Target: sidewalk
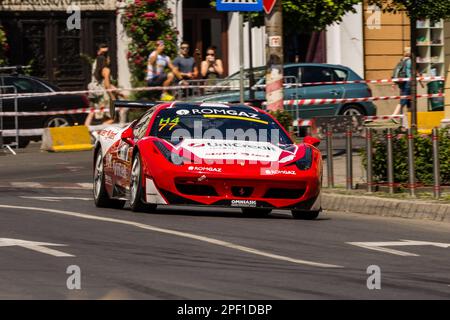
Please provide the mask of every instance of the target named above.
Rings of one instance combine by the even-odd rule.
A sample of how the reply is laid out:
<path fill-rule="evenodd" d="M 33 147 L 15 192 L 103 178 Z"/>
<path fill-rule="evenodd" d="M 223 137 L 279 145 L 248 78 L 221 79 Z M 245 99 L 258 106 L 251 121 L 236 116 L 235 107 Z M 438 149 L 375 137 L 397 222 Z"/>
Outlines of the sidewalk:
<path fill-rule="evenodd" d="M 375 192 L 370 194 L 364 189 L 360 189 L 346 190 L 346 157 L 344 153 L 343 155 L 333 157 L 334 184 L 335 188 L 327 188 L 327 163 L 325 158 L 323 164 L 324 174 L 323 172 L 322 206 L 324 210 L 349 212 L 382 216 L 387 217 L 399 217 L 406 218 L 423 219 L 446 222 L 450 223 L 450 192 L 444 193 L 439 201 L 432 198 L 432 194 L 421 194 L 417 192 L 418 198 L 411 198 L 408 193 L 398 193 L 391 195 L 384 192 Z M 353 153 L 353 186 L 366 182 L 366 173 L 361 163 L 361 159 L 358 153 Z"/>

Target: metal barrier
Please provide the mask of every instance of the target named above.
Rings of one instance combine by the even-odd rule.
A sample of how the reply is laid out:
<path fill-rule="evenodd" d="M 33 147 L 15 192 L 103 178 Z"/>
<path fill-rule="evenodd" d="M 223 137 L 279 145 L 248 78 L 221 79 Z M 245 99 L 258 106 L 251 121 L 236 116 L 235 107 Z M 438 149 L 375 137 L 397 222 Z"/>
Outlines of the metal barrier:
<path fill-rule="evenodd" d="M 15 116 L 14 114 L 15 135 L 15 146 L 17 150 L 19 147 L 19 124 L 18 107 L 18 103 L 17 88 L 14 86 L 0 86 L 0 92 L 3 92 L 6 88 L 6 90 L 10 89 L 14 92 L 14 96 L 12 97 L 0 98 L 0 113 L 3 112 L 3 105 L 4 99 L 14 99 L 14 108 Z M 3 116 L 0 116 L 0 131 L 3 131 L 4 129 Z"/>
<path fill-rule="evenodd" d="M 439 137 L 438 133 L 437 128 L 433 128 L 432 133 L 433 155 L 433 176 L 434 184 L 433 188 L 434 198 L 439 199 L 441 195 L 440 174 L 440 169 L 439 148 Z"/>

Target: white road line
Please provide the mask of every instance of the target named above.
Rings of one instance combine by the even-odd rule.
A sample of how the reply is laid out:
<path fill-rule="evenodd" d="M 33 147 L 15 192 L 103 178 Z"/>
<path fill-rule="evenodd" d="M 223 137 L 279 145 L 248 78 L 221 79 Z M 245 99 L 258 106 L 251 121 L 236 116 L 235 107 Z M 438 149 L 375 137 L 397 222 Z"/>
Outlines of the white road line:
<path fill-rule="evenodd" d="M 11 186 L 13 187 L 24 188 L 41 188 L 42 186 L 42 184 L 41 183 L 33 182 L 11 182 Z"/>
<path fill-rule="evenodd" d="M 93 188 L 93 184 L 92 182 L 90 183 L 78 183 L 79 186 L 86 189 L 91 189 Z"/>
<path fill-rule="evenodd" d="M 92 201 L 93 199 L 94 198 L 76 197 L 41 197 L 37 196 L 33 197 L 29 196 L 20 196 L 20 198 L 31 199 L 44 201 L 53 202 L 59 202 L 62 200 L 75 200 L 88 201 Z"/>
<path fill-rule="evenodd" d="M 425 241 L 407 240 L 399 240 L 401 241 L 378 242 L 346 242 L 349 244 L 357 246 L 368 249 L 392 254 L 402 256 L 418 256 L 420 255 L 394 249 L 384 248 L 387 246 L 434 246 L 442 248 L 449 248 L 450 244 Z"/>
<path fill-rule="evenodd" d="M 64 252 L 52 249 L 45 247 L 46 246 L 65 246 L 67 245 L 42 242 L 38 242 L 16 239 L 4 238 L 0 238 L 0 247 L 19 246 L 25 248 L 42 253 L 50 255 L 57 257 L 73 257 L 75 256 Z"/>
<path fill-rule="evenodd" d="M 266 257 L 278 260 L 317 267 L 326 268 L 343 268 L 343 266 L 327 264 L 304 260 L 296 259 L 290 257 L 278 255 L 247 247 L 216 239 L 206 237 L 189 233 L 156 227 L 151 225 L 144 224 L 131 221 L 118 219 L 95 216 L 76 212 L 51 209 L 46 208 L 0 205 L 0 208 L 5 208 L 26 210 L 35 211 L 40 211 L 59 214 L 85 219 L 109 222 L 133 226 L 139 228 L 172 235 L 196 240 L 224 247 L 244 252 Z"/>

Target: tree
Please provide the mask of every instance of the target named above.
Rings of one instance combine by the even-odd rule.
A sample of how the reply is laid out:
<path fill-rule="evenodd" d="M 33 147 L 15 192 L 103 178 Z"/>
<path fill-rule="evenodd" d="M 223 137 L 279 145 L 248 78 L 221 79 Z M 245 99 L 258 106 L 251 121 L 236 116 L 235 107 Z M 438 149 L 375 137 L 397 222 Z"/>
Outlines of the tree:
<path fill-rule="evenodd" d="M 6 65 L 7 63 L 6 52 L 8 51 L 9 47 L 9 46 L 7 42 L 6 34 L 2 26 L 0 24 L 0 66 Z"/>
<path fill-rule="evenodd" d="M 132 77 L 131 81 L 133 86 L 138 86 L 145 85 L 145 80 L 147 65 L 147 57 L 156 47 L 156 40 L 164 40 L 165 44 L 165 53 L 169 56 L 175 55 L 177 51 L 177 38 L 178 32 L 171 24 L 173 15 L 170 9 L 166 6 L 167 1 L 153 0 L 134 0 L 127 4 L 122 21 L 126 31 L 131 40 L 128 49 L 128 60 Z"/>
<path fill-rule="evenodd" d="M 323 30 L 328 26 L 336 22 L 342 21 L 342 17 L 348 12 L 356 12 L 354 6 L 355 5 L 361 2 L 361 0 L 283 0 L 282 4 L 283 8 L 283 24 L 285 25 L 284 32 L 286 34 L 294 33 L 300 31 L 318 31 Z M 254 24 L 257 25 L 264 25 L 264 12 L 251 14 L 250 15 Z"/>
<path fill-rule="evenodd" d="M 416 21 L 420 19 L 428 19 L 436 21 L 438 20 L 450 18 L 450 0 L 373 0 L 369 0 L 369 5 L 377 5 L 383 12 L 394 13 L 402 11 L 406 13 L 410 19 L 411 23 L 411 55 L 412 61 L 411 74 L 413 75 L 411 81 L 411 118 L 412 126 L 417 128 L 417 99 L 416 95 L 417 89 L 417 84 L 415 75 L 417 74 L 416 55 L 417 57 L 416 32 Z"/>

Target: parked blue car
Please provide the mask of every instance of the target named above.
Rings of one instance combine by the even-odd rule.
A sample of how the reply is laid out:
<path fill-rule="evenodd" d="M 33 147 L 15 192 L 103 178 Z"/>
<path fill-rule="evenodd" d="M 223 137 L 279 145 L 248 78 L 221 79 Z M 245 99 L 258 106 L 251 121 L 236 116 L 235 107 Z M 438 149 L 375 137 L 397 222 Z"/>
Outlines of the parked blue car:
<path fill-rule="evenodd" d="M 284 92 L 284 100 L 299 99 L 317 99 L 324 98 L 328 99 L 359 98 L 372 97 L 372 92 L 368 85 L 364 83 L 308 85 L 299 86 L 292 84 L 319 82 L 363 80 L 362 78 L 349 68 L 341 65 L 310 63 L 299 63 L 297 64 L 288 64 L 284 65 L 284 81 L 285 85 Z M 297 111 L 297 106 L 285 106 L 285 109 L 291 112 L 294 118 L 310 118 L 320 116 L 349 115 L 376 115 L 376 106 L 371 102 L 359 102 L 355 103 L 344 103 L 317 105 L 301 105 Z M 239 102 L 240 98 L 239 90 L 233 90 L 231 91 L 219 91 L 201 96 L 190 100 L 196 101 L 211 102 Z M 254 73 L 256 81 L 255 92 L 255 99 L 251 101 L 255 105 L 260 106 L 265 100 L 265 91 L 264 87 L 257 87 L 265 84 L 265 67 L 254 68 Z M 239 87 L 239 71 L 218 83 L 218 85 L 231 85 L 235 87 Z M 245 69 L 245 85 L 244 100 L 250 101 L 249 87 L 248 82 L 249 71 Z"/>

